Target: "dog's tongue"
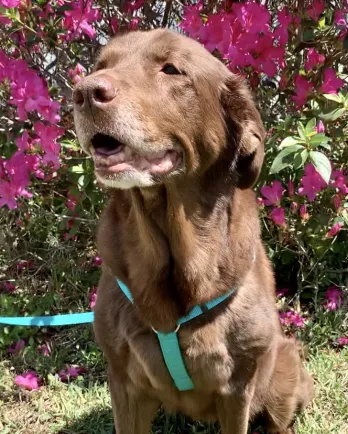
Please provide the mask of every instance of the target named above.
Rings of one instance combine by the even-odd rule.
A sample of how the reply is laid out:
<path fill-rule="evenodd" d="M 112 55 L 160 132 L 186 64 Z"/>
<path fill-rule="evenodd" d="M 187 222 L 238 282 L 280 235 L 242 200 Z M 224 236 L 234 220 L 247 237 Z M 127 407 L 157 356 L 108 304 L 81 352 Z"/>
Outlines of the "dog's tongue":
<path fill-rule="evenodd" d="M 109 147 L 105 146 L 101 146 L 96 149 L 96 154 L 102 156 L 110 156 L 116 154 L 120 152 L 124 146 L 125 145 L 119 145 L 119 146 L 113 149 Z"/>
<path fill-rule="evenodd" d="M 164 151 L 145 157 L 135 153 L 127 146 L 116 154 L 107 156 L 107 159 L 104 160 L 96 159 L 96 169 L 114 173 L 118 173 L 131 170 L 144 171 L 150 172 L 150 173 L 155 175 L 164 174 L 173 169 L 177 162 L 178 154 L 173 151 Z"/>

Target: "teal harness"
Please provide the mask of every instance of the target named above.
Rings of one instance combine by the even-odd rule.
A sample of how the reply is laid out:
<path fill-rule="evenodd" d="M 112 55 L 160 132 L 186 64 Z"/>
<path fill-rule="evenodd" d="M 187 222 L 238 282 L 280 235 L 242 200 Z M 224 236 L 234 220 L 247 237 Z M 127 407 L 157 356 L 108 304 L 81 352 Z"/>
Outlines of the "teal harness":
<path fill-rule="evenodd" d="M 187 316 L 180 318 L 174 331 L 168 333 L 164 333 L 153 329 L 157 336 L 159 341 L 165 363 L 175 385 L 179 391 L 185 391 L 194 389 L 194 385 L 192 380 L 186 369 L 181 351 L 177 334 L 180 326 L 197 317 L 207 311 L 212 309 L 224 301 L 235 292 L 231 290 L 225 294 L 201 306 L 197 305 L 189 312 Z M 48 316 L 0 317 L 0 324 L 15 326 L 48 326 L 50 327 L 90 323 L 94 321 L 94 312 L 86 312 L 84 313 L 78 313 Z M 118 279 L 116 279 L 121 290 L 131 303 L 134 302 L 132 294 L 126 285 Z"/>
<path fill-rule="evenodd" d="M 199 316 L 204 313 L 204 310 L 211 310 L 212 309 L 224 301 L 233 294 L 234 290 L 230 290 L 225 294 L 211 301 L 204 304 L 204 309 L 201 306 L 197 305 L 185 316 L 181 318 L 176 322 L 177 326 L 173 332 L 165 333 L 153 329 L 157 336 L 159 341 L 165 363 L 175 385 L 179 391 L 185 391 L 194 389 L 194 384 L 186 368 L 180 347 L 177 333 L 181 325 Z M 135 303 L 133 297 L 128 287 L 121 281 L 117 279 L 118 284 L 121 290 L 131 303 Z"/>

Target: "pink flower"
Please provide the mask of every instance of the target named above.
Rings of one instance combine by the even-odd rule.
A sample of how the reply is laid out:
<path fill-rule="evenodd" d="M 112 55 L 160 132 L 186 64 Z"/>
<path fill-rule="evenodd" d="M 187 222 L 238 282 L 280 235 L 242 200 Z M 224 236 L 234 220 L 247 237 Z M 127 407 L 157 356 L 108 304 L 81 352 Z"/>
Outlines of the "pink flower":
<path fill-rule="evenodd" d="M 17 269 L 18 271 L 22 271 L 24 269 L 28 268 L 32 265 L 31 262 L 31 261 L 24 260 L 18 263 L 17 264 Z"/>
<path fill-rule="evenodd" d="M 286 72 L 283 71 L 281 74 L 281 78 L 279 84 L 280 89 L 284 90 L 287 87 L 288 83 L 288 77 L 286 73 Z"/>
<path fill-rule="evenodd" d="M 138 17 L 136 17 L 134 18 L 130 21 L 128 25 L 128 29 L 129 31 L 133 31 L 137 30 L 138 27 L 140 22 L 140 18 Z"/>
<path fill-rule="evenodd" d="M 40 379 L 36 372 L 34 371 L 29 371 L 22 375 L 17 375 L 15 378 L 15 384 L 18 386 L 28 390 L 37 390 L 39 389 L 39 385 Z"/>
<path fill-rule="evenodd" d="M 256 70 L 260 72 L 263 71 L 267 76 L 271 77 L 275 75 L 277 71 L 276 63 L 279 64 L 282 62 L 285 52 L 284 48 L 274 46 L 274 36 L 270 33 L 264 34 L 256 39 L 256 43 L 254 45 L 250 50 L 253 56 L 252 64 Z"/>
<path fill-rule="evenodd" d="M 92 265 L 96 266 L 98 267 L 102 265 L 102 261 L 101 257 L 97 256 L 96 256 L 92 258 Z"/>
<path fill-rule="evenodd" d="M 77 63 L 75 67 L 76 68 L 70 69 L 69 68 L 67 74 L 70 79 L 71 77 L 71 79 L 74 84 L 78 83 L 81 79 L 81 77 L 85 71 L 85 69 L 81 64 Z"/>
<path fill-rule="evenodd" d="M 299 15 L 295 15 L 293 19 L 293 26 L 296 28 L 298 28 L 301 22 L 301 17 Z"/>
<path fill-rule="evenodd" d="M 0 0 L 0 7 L 7 8 L 14 8 L 18 7 L 21 1 L 22 0 Z"/>
<path fill-rule="evenodd" d="M 270 205 L 279 205 L 280 203 L 281 198 L 285 190 L 282 185 L 280 181 L 277 180 L 273 182 L 271 186 L 265 186 L 261 187 L 261 191 L 262 195 L 266 198 L 264 201 L 265 205 L 269 206 Z"/>
<path fill-rule="evenodd" d="M 290 209 L 293 214 L 295 214 L 297 212 L 298 208 L 298 203 L 296 202 L 292 202 L 290 206 Z"/>
<path fill-rule="evenodd" d="M 8 352 L 11 354 L 15 354 L 20 352 L 24 349 L 25 345 L 25 341 L 21 339 L 14 343 L 9 347 Z"/>
<path fill-rule="evenodd" d="M 302 178 L 302 186 L 298 190 L 299 194 L 303 196 L 306 195 L 310 201 L 313 201 L 318 193 L 327 186 L 327 184 L 316 170 L 312 164 L 307 164 L 304 170 L 305 174 Z"/>
<path fill-rule="evenodd" d="M 281 226 L 285 224 L 285 212 L 284 208 L 273 208 L 273 209 L 270 214 L 272 219 L 274 223 Z"/>
<path fill-rule="evenodd" d="M 278 297 L 282 297 L 286 295 L 289 291 L 289 288 L 284 288 L 282 289 L 278 289 L 276 290 L 276 294 Z"/>
<path fill-rule="evenodd" d="M 338 338 L 338 342 L 337 340 L 338 345 L 343 346 L 347 346 L 348 344 L 348 337 L 342 337 Z"/>
<path fill-rule="evenodd" d="M 327 68 L 324 72 L 324 76 L 323 83 L 320 89 L 321 94 L 322 93 L 331 94 L 337 94 L 339 88 L 340 88 L 344 85 L 344 81 L 341 79 L 337 78 L 335 70 L 332 68 Z"/>
<path fill-rule="evenodd" d="M 332 238 L 336 236 L 340 231 L 343 226 L 343 223 L 341 222 L 337 222 L 339 223 L 334 224 L 327 233 L 327 237 L 330 238 Z"/>
<path fill-rule="evenodd" d="M 325 62 L 325 56 L 317 52 L 314 48 L 310 48 L 308 51 L 307 55 L 307 59 L 305 63 L 305 70 L 308 71 L 315 69 L 313 68 L 318 68 L 319 66 Z"/>
<path fill-rule="evenodd" d="M 347 12 L 343 10 L 337 10 L 335 14 L 335 20 L 334 20 L 336 25 L 340 27 L 344 27 L 348 25 L 347 21 L 346 20 L 346 14 Z"/>
<path fill-rule="evenodd" d="M 306 103 L 308 96 L 314 88 L 314 85 L 303 77 L 301 75 L 297 74 L 295 77 L 294 81 L 295 87 L 295 95 L 291 99 L 297 103 L 297 108 L 300 108 Z"/>
<path fill-rule="evenodd" d="M 257 197 L 257 203 L 259 206 L 263 206 L 264 204 L 264 199 L 260 197 Z"/>
<path fill-rule="evenodd" d="M 324 296 L 326 300 L 322 305 L 327 311 L 335 311 L 339 309 L 343 303 L 344 298 L 341 290 L 336 288 L 337 287 L 329 287 L 326 291 Z"/>
<path fill-rule="evenodd" d="M 308 211 L 307 213 L 307 208 L 306 204 L 303 204 L 300 208 L 300 215 L 302 219 L 308 220 L 309 216 Z"/>
<path fill-rule="evenodd" d="M 0 25 L 2 26 L 6 26 L 11 25 L 12 22 L 11 19 L 0 13 Z"/>
<path fill-rule="evenodd" d="M 315 128 L 316 132 L 319 133 L 325 133 L 325 126 L 322 120 L 320 120 Z"/>
<path fill-rule="evenodd" d="M 67 32 L 65 39 L 69 41 L 85 34 L 90 38 L 94 38 L 96 34 L 94 29 L 91 24 L 98 20 L 100 14 L 98 8 L 92 8 L 92 0 L 75 0 L 70 3 L 71 10 L 64 12 L 65 17 L 62 23 Z"/>
<path fill-rule="evenodd" d="M 297 327 L 303 327 L 304 325 L 304 318 L 298 313 L 294 311 L 288 311 L 286 312 L 279 312 L 279 314 L 280 320 L 282 325 L 289 326 L 293 325 Z"/>
<path fill-rule="evenodd" d="M 342 170 L 333 170 L 331 176 L 331 178 L 330 185 L 335 188 L 341 193 L 344 195 L 348 194 L 348 189 L 346 176 Z"/>
<path fill-rule="evenodd" d="M 288 28 L 292 21 L 292 16 L 289 12 L 287 8 L 283 8 L 278 14 L 278 18 L 279 26 L 275 29 L 274 34 L 276 38 L 279 38 L 279 44 L 284 45 L 288 42 Z"/>
<path fill-rule="evenodd" d="M 319 19 L 320 15 L 324 12 L 325 8 L 325 1 L 323 0 L 315 0 L 312 4 L 307 7 L 307 12 L 310 18 L 311 17 L 316 23 Z"/>
<path fill-rule="evenodd" d="M 267 31 L 271 17 L 270 13 L 264 5 L 257 4 L 256 2 L 250 2 L 248 3 L 233 3 L 232 7 L 232 11 L 234 15 L 242 26 L 244 30 L 249 31 L 255 34 Z"/>
<path fill-rule="evenodd" d="M 89 295 L 90 302 L 89 305 L 92 310 L 95 306 L 97 301 L 97 292 L 98 288 L 97 287 L 93 287 Z"/>
<path fill-rule="evenodd" d="M 346 19 L 346 15 L 347 11 L 342 10 L 338 10 L 335 14 L 335 23 L 341 31 L 339 37 L 340 39 L 344 39 L 344 38 L 348 31 L 348 20 Z"/>
<path fill-rule="evenodd" d="M 144 5 L 145 1 L 146 0 L 136 0 L 134 1 L 128 1 L 124 7 L 124 12 L 127 13 L 133 13 L 134 11 L 139 9 Z"/>
<path fill-rule="evenodd" d="M 70 190 L 69 189 L 67 196 L 68 194 L 68 199 L 66 203 L 65 204 L 69 210 L 70 209 L 72 211 L 76 210 L 75 209 L 82 197 L 82 193 L 78 192 L 74 192 Z"/>
<path fill-rule="evenodd" d="M 14 284 L 12 282 L 8 281 L 7 281 L 5 282 L 4 282 L 3 286 L 5 290 L 11 293 L 13 293 L 14 292 L 16 288 Z"/>
<path fill-rule="evenodd" d="M 11 98 L 7 103 L 16 105 L 19 119 L 23 121 L 27 119 L 27 113 L 35 110 L 46 120 L 53 122 L 58 122 L 60 118 L 57 112 L 59 110 L 60 104 L 52 100 L 49 95 L 46 82 L 33 70 L 28 68 L 27 64 L 23 60 L 9 59 L 4 63 L 7 63 L 6 68 L 6 77 L 10 80 Z"/>
<path fill-rule="evenodd" d="M 110 19 L 110 26 L 114 34 L 116 34 L 119 30 L 119 22 L 117 17 L 115 16 Z"/>
<path fill-rule="evenodd" d="M 336 194 L 333 199 L 333 203 L 336 211 L 338 211 L 340 208 L 341 203 L 341 199 L 339 195 L 337 194 Z"/>
<path fill-rule="evenodd" d="M 0 197 L 1 195 L 0 203 L 0 207 L 7 205 L 7 207 L 11 210 L 16 208 L 17 207 L 16 196 L 21 193 L 20 192 L 19 188 L 15 185 L 5 181 L 6 182 L 0 182 Z"/>
<path fill-rule="evenodd" d="M 47 344 L 43 344 L 38 347 L 38 349 L 39 353 L 44 356 L 49 356 L 51 352 L 51 350 Z"/>
<path fill-rule="evenodd" d="M 26 151 L 31 149 L 32 147 L 31 141 L 27 130 L 24 130 L 22 136 L 18 137 L 16 140 L 16 144 L 19 151 Z"/>
<path fill-rule="evenodd" d="M 81 375 L 82 374 L 87 372 L 87 369 L 82 367 L 67 367 L 67 369 L 59 371 L 58 375 L 60 379 L 60 380 L 64 382 L 69 380 L 71 378 L 75 378 Z"/>
<path fill-rule="evenodd" d="M 202 20 L 200 14 L 201 9 L 202 11 L 202 1 L 199 1 L 196 5 L 187 6 L 184 10 L 183 19 L 179 26 L 192 38 L 197 39 L 199 35 L 200 30 L 203 25 Z"/>
<path fill-rule="evenodd" d="M 60 145 L 55 141 L 64 133 L 64 129 L 53 125 L 46 125 L 41 122 L 34 122 L 34 130 L 38 137 L 38 138 L 34 140 L 35 143 L 40 145 L 45 154 L 42 160 L 42 164 L 52 164 L 54 169 L 57 170 L 59 167 L 59 159 Z"/>
<path fill-rule="evenodd" d="M 252 43 L 254 43 L 255 38 L 252 34 L 244 33 L 241 25 L 236 19 L 232 24 L 230 32 L 230 42 L 228 50 L 224 57 L 228 59 L 230 63 L 228 65 L 229 69 L 236 72 L 241 68 L 251 65 L 254 61 L 253 57 L 249 51 Z"/>
<path fill-rule="evenodd" d="M 226 53 L 228 50 L 229 44 L 231 40 L 231 28 L 229 22 L 224 15 L 210 15 L 205 25 L 200 28 L 199 35 L 200 40 L 207 50 L 212 51 L 217 49 L 222 53 Z"/>

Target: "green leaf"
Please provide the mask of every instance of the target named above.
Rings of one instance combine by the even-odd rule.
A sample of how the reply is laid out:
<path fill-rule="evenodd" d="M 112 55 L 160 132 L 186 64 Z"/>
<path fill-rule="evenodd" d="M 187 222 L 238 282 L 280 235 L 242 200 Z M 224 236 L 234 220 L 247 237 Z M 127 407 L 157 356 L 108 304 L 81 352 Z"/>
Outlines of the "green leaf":
<path fill-rule="evenodd" d="M 79 165 L 72 166 L 69 170 L 74 173 L 84 173 L 85 170 L 84 169 L 82 164 L 77 164 Z"/>
<path fill-rule="evenodd" d="M 326 134 L 318 134 L 314 135 L 316 136 L 311 137 L 310 141 L 310 145 L 315 147 L 323 143 L 328 143 L 330 140 L 330 138 L 324 135 Z"/>
<path fill-rule="evenodd" d="M 325 181 L 327 183 L 329 183 L 330 178 L 331 174 L 331 165 L 329 160 L 323 153 L 315 151 L 310 151 L 309 155 L 310 159 L 318 172 L 322 177 Z"/>
<path fill-rule="evenodd" d="M 305 148 L 301 145 L 298 144 L 296 145 L 289 146 L 285 148 L 278 154 L 274 160 L 270 169 L 270 174 L 278 173 L 279 172 L 285 168 L 290 166 L 293 164 L 294 160 L 294 154 L 299 150 Z"/>
<path fill-rule="evenodd" d="M 314 131 L 315 131 L 316 122 L 316 118 L 312 118 L 306 125 L 305 130 L 306 137 L 307 136 Z"/>
<path fill-rule="evenodd" d="M 279 146 L 279 149 L 282 149 L 286 147 L 291 146 L 298 143 L 304 143 L 304 140 L 301 139 L 297 137 L 289 136 L 284 139 Z"/>
<path fill-rule="evenodd" d="M 320 146 L 321 147 L 322 147 L 330 151 L 331 150 L 331 146 L 326 142 L 323 142 L 318 145 L 316 146 L 313 146 L 314 149 Z"/>
<path fill-rule="evenodd" d="M 325 16 L 324 16 L 318 21 L 319 27 L 320 29 L 324 29 L 325 25 Z"/>
<path fill-rule="evenodd" d="M 289 129 L 292 124 L 293 120 L 291 116 L 286 116 L 286 117 L 284 121 L 284 129 L 287 130 Z"/>
<path fill-rule="evenodd" d="M 346 109 L 344 108 L 339 108 L 325 114 L 323 113 L 322 113 L 319 115 L 321 119 L 325 120 L 326 121 L 331 121 L 331 122 L 336 120 L 345 113 Z"/>
<path fill-rule="evenodd" d="M 300 138 L 304 139 L 305 141 L 306 137 L 306 131 L 304 125 L 300 122 L 299 121 L 298 127 L 298 131 Z"/>
<path fill-rule="evenodd" d="M 347 52 L 348 52 L 348 33 L 347 33 L 344 39 L 343 44 L 343 50 Z"/>
<path fill-rule="evenodd" d="M 315 38 L 314 29 L 310 28 L 307 28 L 303 33 L 303 41 L 306 42 L 313 41 Z"/>
<path fill-rule="evenodd" d="M 331 94 L 323 94 L 324 97 L 328 100 L 330 100 L 338 103 L 342 103 L 344 102 L 341 95 Z"/>
<path fill-rule="evenodd" d="M 78 180 L 78 185 L 82 188 L 84 187 L 85 183 L 85 175 L 81 175 Z"/>
<path fill-rule="evenodd" d="M 303 167 L 308 158 L 309 154 L 310 153 L 306 150 L 308 149 L 303 149 L 303 150 L 297 153 L 296 154 L 294 160 L 294 166 L 295 170 L 299 170 L 298 169 Z"/>

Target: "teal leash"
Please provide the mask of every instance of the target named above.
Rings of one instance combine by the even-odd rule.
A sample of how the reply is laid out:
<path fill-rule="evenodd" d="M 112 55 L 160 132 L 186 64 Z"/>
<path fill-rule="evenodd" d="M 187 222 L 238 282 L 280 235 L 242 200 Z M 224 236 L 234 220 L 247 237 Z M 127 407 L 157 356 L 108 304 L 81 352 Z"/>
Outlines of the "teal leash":
<path fill-rule="evenodd" d="M 94 321 L 94 312 L 84 312 L 86 313 L 65 314 L 49 316 L 35 316 L 13 317 L 0 317 L 0 324 L 6 325 L 19 326 L 35 326 L 40 327 L 47 326 L 51 327 L 58 326 L 72 325 L 90 323 Z"/>

